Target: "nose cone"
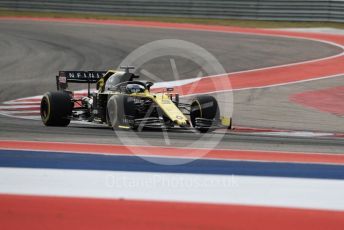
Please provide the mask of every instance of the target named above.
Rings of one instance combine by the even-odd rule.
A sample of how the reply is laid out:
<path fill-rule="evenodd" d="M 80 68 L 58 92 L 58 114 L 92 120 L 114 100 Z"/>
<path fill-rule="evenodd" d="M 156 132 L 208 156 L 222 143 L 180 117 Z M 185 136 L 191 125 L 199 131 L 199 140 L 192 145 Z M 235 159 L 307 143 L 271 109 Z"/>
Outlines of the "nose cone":
<path fill-rule="evenodd" d="M 183 127 L 187 126 L 188 122 L 187 121 L 184 117 L 181 117 L 177 116 L 175 121 L 174 122 L 179 126 Z"/>

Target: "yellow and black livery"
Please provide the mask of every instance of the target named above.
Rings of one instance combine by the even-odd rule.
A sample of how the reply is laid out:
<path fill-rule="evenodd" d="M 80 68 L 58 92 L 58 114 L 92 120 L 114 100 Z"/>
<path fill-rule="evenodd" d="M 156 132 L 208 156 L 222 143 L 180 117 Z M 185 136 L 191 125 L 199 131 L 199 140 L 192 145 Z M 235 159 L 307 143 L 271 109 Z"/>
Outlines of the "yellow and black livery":
<path fill-rule="evenodd" d="M 168 88 L 156 93 L 151 93 L 152 82 L 146 81 L 138 81 L 139 76 L 129 72 L 134 67 L 124 67 L 120 70 L 98 71 L 61 71 L 56 78 L 58 92 L 49 92 L 44 95 L 41 102 L 41 115 L 43 123 L 48 126 L 67 126 L 71 120 L 79 120 L 107 124 L 115 129 L 121 128 L 125 129 L 140 130 L 147 128 L 162 128 L 167 129 L 176 128 L 195 129 L 201 132 L 209 132 L 219 128 L 231 128 L 231 118 L 226 118 L 220 115 L 220 109 L 217 100 L 213 97 L 209 95 L 201 95 L 197 96 L 189 103 L 182 103 L 179 99 L 179 95 L 174 93 L 172 88 Z M 88 83 L 88 88 L 87 93 L 84 97 L 78 98 L 74 96 L 72 92 L 67 90 L 69 83 Z M 91 84 L 96 84 L 96 90 L 91 93 Z"/>

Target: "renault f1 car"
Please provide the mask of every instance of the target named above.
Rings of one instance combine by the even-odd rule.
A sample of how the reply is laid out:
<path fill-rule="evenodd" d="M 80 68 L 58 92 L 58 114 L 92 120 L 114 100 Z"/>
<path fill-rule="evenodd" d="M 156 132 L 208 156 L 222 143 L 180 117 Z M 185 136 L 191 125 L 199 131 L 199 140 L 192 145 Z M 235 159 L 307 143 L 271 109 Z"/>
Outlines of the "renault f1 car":
<path fill-rule="evenodd" d="M 141 130 L 144 128 L 157 128 L 170 129 L 176 127 L 188 129 L 195 129 L 201 132 L 209 132 L 221 127 L 231 128 L 231 119 L 220 116 L 220 111 L 218 103 L 216 99 L 209 95 L 203 95 L 197 96 L 188 104 L 180 102 L 178 94 L 173 94 L 173 88 L 167 88 L 163 92 L 155 93 L 151 92 L 152 82 L 146 81 L 138 81 L 139 76 L 129 72 L 134 67 L 125 67 L 120 70 L 113 70 L 96 72 L 94 71 L 85 72 L 81 71 L 60 71 L 56 77 L 57 91 L 46 93 L 41 100 L 40 111 L 42 122 L 47 126 L 68 126 L 71 120 L 75 120 L 106 124 L 116 129 L 120 128 L 124 129 Z M 72 91 L 67 91 L 68 83 L 88 83 L 88 89 L 87 96 L 77 98 Z M 96 83 L 97 90 L 91 94 L 90 85 Z"/>

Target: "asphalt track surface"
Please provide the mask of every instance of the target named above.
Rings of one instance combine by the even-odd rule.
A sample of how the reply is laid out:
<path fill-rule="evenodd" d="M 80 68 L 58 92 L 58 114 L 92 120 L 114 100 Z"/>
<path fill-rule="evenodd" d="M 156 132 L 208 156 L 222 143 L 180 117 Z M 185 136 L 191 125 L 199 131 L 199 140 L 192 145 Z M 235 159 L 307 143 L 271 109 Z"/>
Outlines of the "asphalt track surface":
<path fill-rule="evenodd" d="M 331 56 L 341 52 L 340 48 L 327 44 L 308 40 L 254 35 L 152 28 L 139 28 L 114 25 L 93 25 L 68 22 L 42 22 L 7 20 L 0 20 L 0 49 L 2 53 L 0 60 L 0 102 L 23 97 L 38 95 L 55 90 L 54 77 L 59 70 L 104 70 L 114 68 L 132 51 L 143 44 L 160 39 L 181 39 L 200 45 L 214 55 L 224 67 L 227 72 L 241 71 L 311 60 Z M 263 89 L 240 91 L 234 93 L 234 120 L 237 124 L 250 126 L 331 132 L 344 132 L 343 118 L 341 117 L 312 110 L 295 105 L 287 100 L 291 94 L 319 88 L 319 84 L 331 87 L 341 84 L 341 77 L 330 79 Z M 0 139 L 34 140 L 43 141 L 102 143 L 123 144 L 119 136 L 124 135 L 133 140 L 142 139 L 149 145 L 166 145 L 161 132 L 130 133 L 126 132 L 114 133 L 110 128 L 78 125 L 74 124 L 66 128 L 55 128 L 45 127 L 38 121 L 24 120 L 0 116 Z M 341 138 L 321 138 L 275 137 L 237 133 L 223 134 L 207 134 L 211 137 L 218 135 L 219 142 L 217 148 L 252 149 L 343 153 L 344 143 Z M 193 132 L 169 132 L 169 145 L 187 147 L 189 143 L 199 139 Z M 169 70 L 165 59 L 146 67 L 164 80 L 172 80 L 173 72 Z M 189 61 L 181 59 L 176 61 L 181 78 L 191 78 L 198 71 L 196 66 L 191 65 Z"/>

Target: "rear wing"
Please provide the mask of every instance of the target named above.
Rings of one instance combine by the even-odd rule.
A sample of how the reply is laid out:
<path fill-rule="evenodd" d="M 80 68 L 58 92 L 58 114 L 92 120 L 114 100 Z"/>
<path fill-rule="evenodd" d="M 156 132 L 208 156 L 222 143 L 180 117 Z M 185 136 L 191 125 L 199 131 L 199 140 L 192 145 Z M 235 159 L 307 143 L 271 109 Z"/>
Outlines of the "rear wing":
<path fill-rule="evenodd" d="M 97 81 L 106 74 L 106 71 L 59 71 L 59 75 L 57 77 L 56 75 L 56 80 L 57 90 L 66 90 L 68 87 L 68 83 L 87 83 L 88 85 L 88 94 L 90 97 L 90 84 L 99 82 Z"/>

